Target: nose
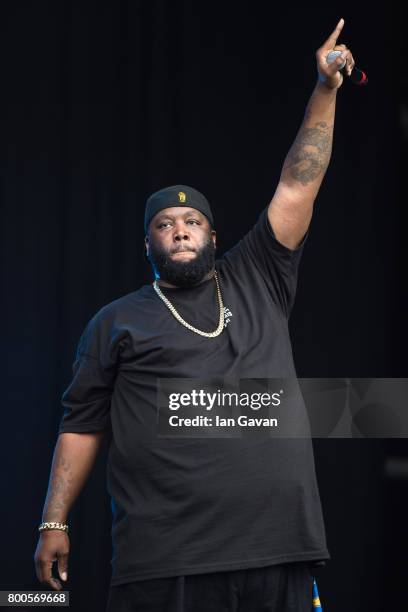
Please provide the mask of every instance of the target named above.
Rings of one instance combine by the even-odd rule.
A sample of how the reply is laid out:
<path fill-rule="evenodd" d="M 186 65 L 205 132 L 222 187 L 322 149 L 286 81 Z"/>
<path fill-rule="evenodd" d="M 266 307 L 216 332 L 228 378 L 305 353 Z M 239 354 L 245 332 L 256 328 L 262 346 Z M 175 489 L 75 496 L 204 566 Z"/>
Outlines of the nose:
<path fill-rule="evenodd" d="M 189 241 L 189 235 L 185 228 L 185 227 L 180 226 L 176 226 L 174 233 L 174 237 L 173 235 L 175 241 L 178 242 L 185 240 Z"/>

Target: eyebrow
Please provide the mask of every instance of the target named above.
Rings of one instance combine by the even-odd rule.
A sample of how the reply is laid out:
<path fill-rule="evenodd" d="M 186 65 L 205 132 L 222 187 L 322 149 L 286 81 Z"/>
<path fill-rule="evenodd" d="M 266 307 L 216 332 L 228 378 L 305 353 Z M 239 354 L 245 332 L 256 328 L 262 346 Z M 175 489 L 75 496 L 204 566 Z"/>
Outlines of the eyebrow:
<path fill-rule="evenodd" d="M 165 219 L 175 220 L 175 216 L 170 214 L 171 213 L 164 213 L 158 215 L 156 222 L 159 222 Z M 192 210 L 186 212 L 182 214 L 183 219 L 184 218 L 191 215 L 197 215 L 198 219 L 202 218 L 201 217 L 201 215 L 198 210 L 197 212 L 196 210 Z"/>

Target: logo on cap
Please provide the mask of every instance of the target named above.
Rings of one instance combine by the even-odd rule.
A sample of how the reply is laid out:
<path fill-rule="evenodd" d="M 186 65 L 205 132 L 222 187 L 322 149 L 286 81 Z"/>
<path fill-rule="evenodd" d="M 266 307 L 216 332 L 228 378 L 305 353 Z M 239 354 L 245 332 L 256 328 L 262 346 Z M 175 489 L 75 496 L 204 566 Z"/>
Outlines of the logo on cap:
<path fill-rule="evenodd" d="M 179 201 L 181 202 L 185 202 L 186 200 L 186 194 L 182 191 L 178 193 Z"/>

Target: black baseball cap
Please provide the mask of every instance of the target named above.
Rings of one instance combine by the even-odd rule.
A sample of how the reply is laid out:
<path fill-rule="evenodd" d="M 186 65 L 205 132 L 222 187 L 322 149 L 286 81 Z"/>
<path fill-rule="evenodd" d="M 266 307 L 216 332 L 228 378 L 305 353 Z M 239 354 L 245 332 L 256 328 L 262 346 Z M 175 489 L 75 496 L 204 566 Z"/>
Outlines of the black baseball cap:
<path fill-rule="evenodd" d="M 183 206 L 193 208 L 198 210 L 206 216 L 212 227 L 214 224 L 213 215 L 208 201 L 203 194 L 194 188 L 189 186 L 180 184 L 167 187 L 153 193 L 147 200 L 145 210 L 145 216 L 144 220 L 145 232 L 147 232 L 151 219 L 160 211 L 166 208 Z"/>

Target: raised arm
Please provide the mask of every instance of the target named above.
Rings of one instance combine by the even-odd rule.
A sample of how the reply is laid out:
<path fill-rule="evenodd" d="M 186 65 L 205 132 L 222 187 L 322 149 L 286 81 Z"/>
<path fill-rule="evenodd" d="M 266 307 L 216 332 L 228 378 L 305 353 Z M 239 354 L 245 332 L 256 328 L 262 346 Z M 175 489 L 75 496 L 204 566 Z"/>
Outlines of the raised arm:
<path fill-rule="evenodd" d="M 346 71 L 349 76 L 355 64 L 352 54 L 344 45 L 335 45 L 345 21 L 341 19 L 332 33 L 316 53 L 318 79 L 306 108 L 304 118 L 295 140 L 285 159 L 278 186 L 268 208 L 268 218 L 277 239 L 290 249 L 294 249 L 299 245 L 309 226 L 313 210 L 313 205 L 329 163 L 331 155 L 337 92 L 344 80 L 339 68 L 346 59 Z M 342 55 L 329 65 L 326 61 L 327 54 L 333 50 L 342 50 Z"/>
<path fill-rule="evenodd" d="M 65 523 L 70 509 L 77 498 L 93 466 L 104 435 L 103 430 L 90 433 L 61 433 L 58 438 L 54 452 L 48 489 L 42 517 L 42 522 L 56 522 Z M 37 577 L 41 583 L 56 590 L 62 589 L 61 582 L 52 575 L 53 562 L 58 560 L 58 572 L 60 577 L 66 580 L 68 568 L 69 542 L 68 534 L 61 530 L 54 529 L 41 531 L 34 557 Z"/>

